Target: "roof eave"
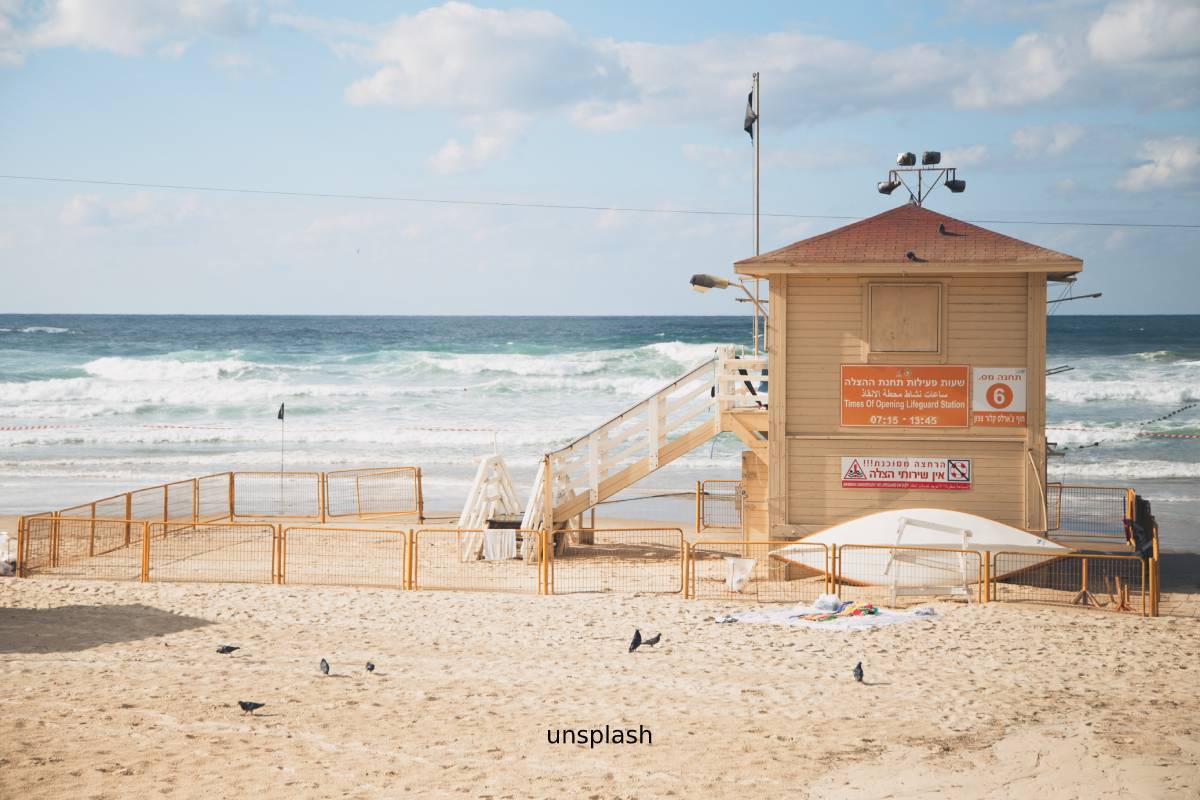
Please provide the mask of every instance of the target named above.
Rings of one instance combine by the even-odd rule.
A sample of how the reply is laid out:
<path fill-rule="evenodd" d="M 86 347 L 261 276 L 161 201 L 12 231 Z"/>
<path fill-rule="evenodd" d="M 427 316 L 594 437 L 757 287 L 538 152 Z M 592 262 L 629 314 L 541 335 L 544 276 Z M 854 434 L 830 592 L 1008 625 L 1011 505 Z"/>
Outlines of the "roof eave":
<path fill-rule="evenodd" d="M 1045 273 L 1053 279 L 1066 277 L 1083 271 L 1083 262 L 1075 258 L 1059 261 L 1015 262 L 857 262 L 817 263 L 764 260 L 759 257 L 734 263 L 734 270 L 737 274 L 752 277 L 767 277 L 773 275 L 824 275 L 841 276 L 867 274 L 895 274 L 910 275 L 955 273 L 982 274 Z"/>

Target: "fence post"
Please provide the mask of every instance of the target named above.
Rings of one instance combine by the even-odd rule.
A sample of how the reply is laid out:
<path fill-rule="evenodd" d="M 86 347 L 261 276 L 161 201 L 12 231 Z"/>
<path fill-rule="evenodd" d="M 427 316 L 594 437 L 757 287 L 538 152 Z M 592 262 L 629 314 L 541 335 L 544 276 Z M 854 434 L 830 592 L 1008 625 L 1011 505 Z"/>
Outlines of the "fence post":
<path fill-rule="evenodd" d="M 411 531 L 403 531 L 402 529 L 401 534 L 403 538 L 401 573 L 400 578 L 401 590 L 409 590 L 408 579 L 408 570 L 410 554 L 409 551 L 411 544 Z"/>
<path fill-rule="evenodd" d="M 406 561 L 407 573 L 406 577 L 407 589 L 414 590 L 417 588 L 415 584 L 415 575 L 417 555 L 417 533 L 412 529 L 410 529 L 407 544 L 408 551 Z"/>
<path fill-rule="evenodd" d="M 282 584 L 286 582 L 285 575 L 286 553 L 286 547 L 284 537 L 284 530 L 282 524 L 277 524 L 272 526 L 273 532 L 273 572 L 272 579 L 273 583 Z"/>
<path fill-rule="evenodd" d="M 231 471 L 229 475 L 228 498 L 229 516 L 230 521 L 235 521 L 236 517 L 235 512 L 235 473 Z"/>
<path fill-rule="evenodd" d="M 688 579 L 689 575 L 688 571 L 689 565 L 689 545 L 683 538 L 682 531 L 680 531 L 681 571 L 681 577 L 682 597 L 686 600 L 689 596 L 689 584 Z"/>
<path fill-rule="evenodd" d="M 696 484 L 695 513 L 695 532 L 698 536 L 701 530 L 702 518 L 702 486 L 703 482 L 697 479 Z"/>
<path fill-rule="evenodd" d="M 1159 570 L 1159 553 L 1158 530 L 1157 522 L 1152 525 L 1153 530 L 1152 545 L 1152 557 L 1150 567 L 1150 577 L 1149 581 L 1151 588 L 1151 616 L 1159 616 L 1160 589 Z"/>
<path fill-rule="evenodd" d="M 548 453 L 544 458 L 543 507 L 543 520 L 542 529 L 552 535 L 554 528 L 554 492 L 551 457 Z"/>
<path fill-rule="evenodd" d="M 416 467 L 416 488 L 417 502 L 418 524 L 423 524 L 425 519 L 423 513 L 424 509 L 423 494 L 423 477 L 421 467 Z"/>
<path fill-rule="evenodd" d="M 26 535 L 25 528 L 26 522 L 24 516 L 19 516 L 17 522 L 17 547 L 15 577 L 24 577 L 25 560 L 24 556 L 25 550 L 25 541 Z"/>
<path fill-rule="evenodd" d="M 150 550 L 150 523 L 142 521 L 142 540 L 141 567 L 140 582 L 149 582 Z"/>
<path fill-rule="evenodd" d="M 327 505 L 328 485 L 327 481 L 328 475 L 326 472 L 321 472 L 319 480 L 320 508 L 320 520 L 323 525 L 327 519 Z"/>
<path fill-rule="evenodd" d="M 94 539 L 96 519 L 96 503 L 92 502 L 90 505 L 90 515 L 88 549 L 88 554 L 89 558 L 94 556 Z"/>
<path fill-rule="evenodd" d="M 52 518 L 51 526 L 50 549 L 50 566 L 54 567 L 58 566 L 59 543 L 60 527 L 59 515 L 56 511 Z"/>
<path fill-rule="evenodd" d="M 192 497 L 192 521 L 193 525 L 198 522 L 199 514 L 199 478 L 193 478 Z"/>
<path fill-rule="evenodd" d="M 132 503 L 131 492 L 125 493 L 125 511 L 124 518 L 126 521 L 124 535 L 124 543 L 127 547 L 131 542 L 131 523 L 128 521 L 132 519 Z"/>
<path fill-rule="evenodd" d="M 840 571 L 841 567 L 840 558 L 840 553 L 837 543 L 831 545 L 832 551 L 832 572 L 831 576 L 832 580 L 832 589 L 831 593 L 840 596 Z"/>
<path fill-rule="evenodd" d="M 165 483 L 162 488 L 163 490 L 163 518 L 162 520 L 165 524 L 169 519 L 169 488 Z M 164 536 L 165 534 L 165 528 L 164 530 Z"/>

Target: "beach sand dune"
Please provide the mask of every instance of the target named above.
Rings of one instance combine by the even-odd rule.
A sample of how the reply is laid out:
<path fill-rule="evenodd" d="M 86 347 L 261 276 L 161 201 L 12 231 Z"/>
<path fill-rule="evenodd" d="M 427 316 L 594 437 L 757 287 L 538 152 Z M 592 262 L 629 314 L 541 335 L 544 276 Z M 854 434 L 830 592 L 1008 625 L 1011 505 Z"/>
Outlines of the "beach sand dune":
<path fill-rule="evenodd" d="M 1200 628 L 1194 619 L 1149 619 L 1074 609 L 938 604 L 936 618 L 859 634 L 714 623 L 732 604 L 654 596 L 587 595 L 548 597 L 279 586 L 108 583 L 43 579 L 0 582 L 0 796 L 31 798 L 258 798 L 444 796 L 483 797 L 909 797 L 1118 798 L 1193 797 L 1200 793 Z M 605 727 L 649 728 L 653 744 L 548 744 L 547 730 Z M 626 653 L 634 627 L 664 636 L 659 647 Z M 267 703 L 254 717 L 241 714 L 238 699 Z M 862 685 L 849 677 L 857 660 L 867 673 Z M 220 643 L 240 646 L 231 656 L 215 653 Z M 333 666 L 327 678 L 317 668 L 322 656 Z"/>

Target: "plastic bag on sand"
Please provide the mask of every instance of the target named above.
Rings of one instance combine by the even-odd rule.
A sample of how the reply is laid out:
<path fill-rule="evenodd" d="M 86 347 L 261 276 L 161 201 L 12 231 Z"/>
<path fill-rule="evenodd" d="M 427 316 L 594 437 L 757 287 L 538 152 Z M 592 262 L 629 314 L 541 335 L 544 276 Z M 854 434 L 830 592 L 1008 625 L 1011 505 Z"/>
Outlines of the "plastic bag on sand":
<path fill-rule="evenodd" d="M 740 593 L 751 579 L 752 572 L 756 564 L 756 559 L 728 557 L 725 559 L 726 565 L 726 584 L 734 593 Z"/>
<path fill-rule="evenodd" d="M 837 595 L 827 594 L 820 595 L 813 603 L 812 607 L 820 611 L 826 611 L 836 613 L 840 607 L 840 601 Z"/>

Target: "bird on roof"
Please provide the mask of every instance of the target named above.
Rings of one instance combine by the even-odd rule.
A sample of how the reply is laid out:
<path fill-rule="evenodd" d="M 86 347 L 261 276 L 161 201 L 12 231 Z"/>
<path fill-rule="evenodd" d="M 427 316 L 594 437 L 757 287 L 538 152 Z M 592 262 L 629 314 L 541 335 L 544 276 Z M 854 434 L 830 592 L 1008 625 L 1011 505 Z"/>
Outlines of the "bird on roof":
<path fill-rule="evenodd" d="M 656 645 L 660 642 L 661 638 L 661 633 L 655 635 L 655 636 L 645 640 L 643 644 L 647 646 L 652 646 Z"/>
<path fill-rule="evenodd" d="M 642 643 L 642 638 L 640 633 L 640 629 L 635 629 L 635 633 L 629 647 L 629 652 L 634 652 Z"/>
<path fill-rule="evenodd" d="M 264 706 L 264 703 L 248 701 L 238 701 L 238 704 L 241 708 L 244 714 L 248 713 L 252 715 L 254 711 Z"/>
<path fill-rule="evenodd" d="M 864 674 L 861 661 L 856 664 L 853 670 L 852 674 L 855 681 L 861 683 L 863 682 Z"/>
<path fill-rule="evenodd" d="M 216 652 L 220 654 L 229 654 L 241 648 L 237 646 L 226 645 L 222 645 L 217 648 Z"/>
<path fill-rule="evenodd" d="M 369 673 L 375 671 L 375 664 L 369 660 L 366 664 L 366 669 Z"/>
<path fill-rule="evenodd" d="M 319 666 L 320 670 L 324 675 L 328 676 L 330 672 L 330 666 L 326 659 L 322 658 L 320 661 Z"/>

